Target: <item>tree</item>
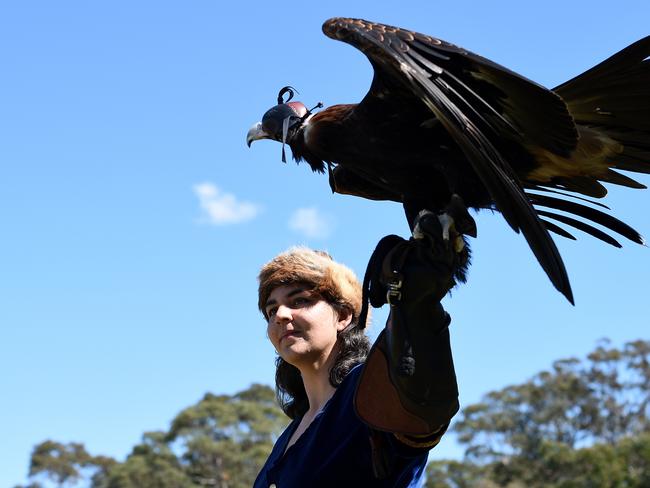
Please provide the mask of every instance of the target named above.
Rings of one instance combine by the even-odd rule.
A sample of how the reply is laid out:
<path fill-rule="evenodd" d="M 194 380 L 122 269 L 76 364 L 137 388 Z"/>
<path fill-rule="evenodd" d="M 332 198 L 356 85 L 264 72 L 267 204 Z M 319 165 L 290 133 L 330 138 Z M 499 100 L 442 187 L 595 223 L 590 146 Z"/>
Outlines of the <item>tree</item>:
<path fill-rule="evenodd" d="M 426 476 L 426 488 L 496 488 L 498 485 L 489 479 L 489 469 L 483 466 L 473 463 L 470 461 L 440 460 L 442 461 L 432 461 L 427 465 Z"/>
<path fill-rule="evenodd" d="M 628 343 L 621 349 L 612 348 L 608 341 L 602 341 L 584 361 L 572 358 L 555 361 L 550 370 L 541 372 L 523 384 L 514 385 L 486 394 L 481 402 L 464 408 L 453 428 L 466 449 L 463 461 L 438 461 L 429 465 L 427 486 L 438 488 L 461 488 L 473 486 L 529 487 L 643 487 L 650 486 L 650 423 L 648 419 L 650 404 L 650 341 L 639 340 Z"/>
<path fill-rule="evenodd" d="M 50 440 L 46 440 L 35 446 L 31 456 L 29 472 L 30 478 L 42 477 L 60 487 L 76 483 L 90 472 L 95 473 L 105 472 L 115 464 L 113 459 L 103 456 L 92 456 L 88 454 L 83 444 L 77 443 L 64 444 Z M 42 488 L 42 484 L 37 481 L 34 481 L 24 488 Z"/>
<path fill-rule="evenodd" d="M 92 488 L 197 488 L 201 485 L 194 484 L 176 455 L 165 441 L 166 433 L 162 432 L 150 432 L 143 435 L 142 442 L 134 447 L 131 453 L 123 463 L 117 463 L 109 470 L 94 476 L 91 482 Z"/>
<path fill-rule="evenodd" d="M 252 385 L 249 389 L 231 397 L 224 395 L 216 396 L 209 393 L 196 405 L 184 410 L 173 420 L 171 428 L 167 436 L 167 441 L 180 446 L 182 450 L 181 458 L 188 474 L 195 483 L 223 488 L 247 488 L 251 486 L 256 476 L 269 454 L 286 419 L 279 409 L 273 392 L 270 388 L 260 385 Z"/>
<path fill-rule="evenodd" d="M 60 487 L 83 483 L 92 488 L 198 488 L 208 486 L 218 488 L 237 488 L 250 487 L 286 422 L 286 418 L 276 403 L 273 390 L 266 386 L 255 384 L 248 389 L 231 396 L 207 394 L 197 404 L 183 410 L 173 419 L 169 431 L 144 433 L 141 444 L 136 445 L 124 462 L 118 462 L 105 456 L 91 456 L 80 443 L 63 444 L 52 441 L 46 441 L 36 446 L 31 456 L 30 483 L 26 488 L 43 488 L 41 481 L 55 484 Z"/>

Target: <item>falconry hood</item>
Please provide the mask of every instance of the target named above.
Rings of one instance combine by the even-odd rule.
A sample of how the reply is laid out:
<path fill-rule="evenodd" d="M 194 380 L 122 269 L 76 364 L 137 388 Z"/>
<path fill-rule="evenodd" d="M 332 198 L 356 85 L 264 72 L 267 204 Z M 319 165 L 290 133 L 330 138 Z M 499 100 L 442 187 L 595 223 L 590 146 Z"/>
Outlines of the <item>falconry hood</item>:
<path fill-rule="evenodd" d="M 283 146 L 282 151 L 282 161 L 286 162 L 284 145 L 291 140 L 292 137 L 307 119 L 311 113 L 302 102 L 296 101 L 291 101 L 295 93 L 295 89 L 287 85 L 281 89 L 278 95 L 277 104 L 268 110 L 263 116 L 262 121 L 253 125 L 248 132 L 246 141 L 249 148 L 254 140 L 269 139 L 282 142 Z M 318 108 L 323 105 L 320 103 L 314 108 Z M 287 95 L 286 100 L 283 98 Z"/>

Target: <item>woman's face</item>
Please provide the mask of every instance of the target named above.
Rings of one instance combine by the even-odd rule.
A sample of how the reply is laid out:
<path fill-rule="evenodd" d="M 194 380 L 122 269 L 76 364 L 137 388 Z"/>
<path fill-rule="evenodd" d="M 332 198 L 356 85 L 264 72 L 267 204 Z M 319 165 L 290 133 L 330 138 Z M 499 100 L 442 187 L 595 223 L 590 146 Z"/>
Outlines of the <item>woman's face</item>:
<path fill-rule="evenodd" d="M 268 318 L 267 331 L 268 337 L 278 353 L 285 361 L 299 368 L 303 366 L 312 367 L 320 367 L 330 359 L 337 340 L 337 333 L 345 328 L 351 322 L 351 314 L 345 314 L 341 315 L 328 303 L 319 296 L 310 292 L 308 286 L 300 284 L 278 286 L 271 293 L 265 305 L 265 311 Z"/>

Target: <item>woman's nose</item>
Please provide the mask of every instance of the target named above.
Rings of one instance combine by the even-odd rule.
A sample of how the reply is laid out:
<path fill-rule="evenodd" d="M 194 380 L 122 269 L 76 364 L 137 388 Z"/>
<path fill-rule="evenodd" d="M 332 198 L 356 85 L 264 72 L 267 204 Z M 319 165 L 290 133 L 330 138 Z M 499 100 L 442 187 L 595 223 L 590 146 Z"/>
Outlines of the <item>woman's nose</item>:
<path fill-rule="evenodd" d="M 281 305 L 277 308 L 275 317 L 277 321 L 288 321 L 292 319 L 292 312 L 291 308 L 284 305 Z"/>

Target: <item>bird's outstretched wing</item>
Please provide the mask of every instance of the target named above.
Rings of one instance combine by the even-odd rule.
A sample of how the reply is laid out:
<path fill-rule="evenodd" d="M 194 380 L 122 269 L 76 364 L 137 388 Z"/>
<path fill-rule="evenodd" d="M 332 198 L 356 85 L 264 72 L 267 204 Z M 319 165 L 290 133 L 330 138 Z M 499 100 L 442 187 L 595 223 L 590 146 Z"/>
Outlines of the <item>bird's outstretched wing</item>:
<path fill-rule="evenodd" d="M 516 144 L 524 140 L 560 155 L 568 155 L 577 143 L 577 130 L 564 102 L 552 92 L 493 62 L 448 43 L 429 36 L 398 28 L 356 19 L 334 18 L 325 22 L 322 29 L 327 36 L 353 45 L 366 55 L 374 68 L 374 78 L 369 92 L 355 110 L 361 112 L 376 104 L 386 104 L 406 110 L 417 105 L 426 106 L 458 145 L 510 226 L 517 232 L 521 230 L 533 252 L 556 288 L 574 303 L 567 274 L 559 253 L 545 226 L 530 203 L 512 166 L 502 156 L 498 148 L 509 141 Z"/>

